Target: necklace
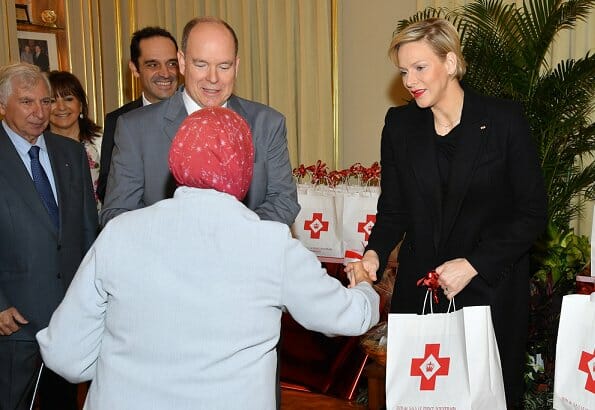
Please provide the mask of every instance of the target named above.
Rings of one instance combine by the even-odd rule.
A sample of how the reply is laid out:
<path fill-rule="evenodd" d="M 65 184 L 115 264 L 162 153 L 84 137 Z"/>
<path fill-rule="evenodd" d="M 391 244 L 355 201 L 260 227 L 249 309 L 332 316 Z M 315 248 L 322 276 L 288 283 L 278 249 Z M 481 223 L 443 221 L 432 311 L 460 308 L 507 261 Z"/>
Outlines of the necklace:
<path fill-rule="evenodd" d="M 442 123 L 435 119 L 435 127 L 436 127 L 439 134 L 443 133 L 445 134 L 449 132 L 460 123 L 460 118 L 458 118 L 458 119 L 452 122 L 448 123 Z"/>

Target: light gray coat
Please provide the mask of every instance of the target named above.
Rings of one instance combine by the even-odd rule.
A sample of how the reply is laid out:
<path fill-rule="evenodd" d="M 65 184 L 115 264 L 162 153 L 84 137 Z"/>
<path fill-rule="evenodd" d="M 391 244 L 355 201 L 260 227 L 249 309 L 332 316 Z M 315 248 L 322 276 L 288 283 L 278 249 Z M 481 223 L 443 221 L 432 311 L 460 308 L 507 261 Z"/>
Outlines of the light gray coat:
<path fill-rule="evenodd" d="M 284 308 L 304 327 L 328 334 L 360 335 L 377 323 L 379 315 L 379 296 L 367 282 L 348 290 L 323 270 L 316 257 L 291 236 L 288 226 L 261 219 L 233 197 L 216 191 L 180 187 L 172 198 L 143 209 L 121 215 L 106 226 L 81 265 L 63 302 L 52 317 L 49 327 L 38 334 L 42 355 L 47 366 L 74 383 L 93 379 L 85 406 L 86 410 L 239 409 L 269 410 L 275 408 L 275 376 L 281 315 Z"/>

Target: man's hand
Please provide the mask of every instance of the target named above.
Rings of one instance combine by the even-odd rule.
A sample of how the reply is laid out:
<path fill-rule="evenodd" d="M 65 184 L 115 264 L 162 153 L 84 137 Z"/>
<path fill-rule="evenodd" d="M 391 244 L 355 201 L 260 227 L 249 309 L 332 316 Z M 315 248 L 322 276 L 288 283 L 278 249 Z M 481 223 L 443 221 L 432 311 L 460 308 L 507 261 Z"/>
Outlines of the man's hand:
<path fill-rule="evenodd" d="M 435 270 L 437 274 L 439 274 L 438 282 L 443 289 L 446 297 L 450 300 L 457 294 L 464 289 L 467 285 L 478 273 L 472 265 L 465 258 L 458 258 L 446 262 L 439 266 Z"/>
<path fill-rule="evenodd" d="M 8 336 L 14 333 L 20 329 L 20 326 L 29 323 L 19 312 L 14 306 L 0 312 L 0 336 Z"/>
<path fill-rule="evenodd" d="M 368 250 L 360 261 L 348 263 L 345 268 L 345 271 L 350 282 L 348 287 L 351 288 L 355 286 L 360 282 L 365 281 L 371 284 L 377 280 L 377 271 L 379 267 L 379 259 L 376 251 Z"/>

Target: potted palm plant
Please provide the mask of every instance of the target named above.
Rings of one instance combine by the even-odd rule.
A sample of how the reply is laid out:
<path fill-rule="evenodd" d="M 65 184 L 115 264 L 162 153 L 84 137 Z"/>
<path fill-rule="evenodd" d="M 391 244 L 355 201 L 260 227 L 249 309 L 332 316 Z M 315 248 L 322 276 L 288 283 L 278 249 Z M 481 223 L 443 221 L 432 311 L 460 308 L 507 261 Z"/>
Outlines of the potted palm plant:
<path fill-rule="evenodd" d="M 528 358 L 526 408 L 551 408 L 555 346 L 561 298 L 572 290 L 575 276 L 588 264 L 590 249 L 588 238 L 575 235 L 570 227 L 570 220 L 581 215 L 586 201 L 595 199 L 595 125 L 591 119 L 595 110 L 595 56 L 588 53 L 583 58 L 564 60 L 551 65 L 548 56 L 557 35 L 564 30 L 572 30 L 578 22 L 585 19 L 595 6 L 595 0 L 525 0 L 521 7 L 501 0 L 475 0 L 456 9 L 440 8 L 428 8 L 398 23 L 397 31 L 416 21 L 432 17 L 443 17 L 451 21 L 459 31 L 465 57 L 469 65 L 465 79 L 467 85 L 484 94 L 516 100 L 523 104 L 538 151 L 548 195 L 548 229 L 533 251 L 534 273 L 531 283 L 532 291 L 531 322 Z"/>

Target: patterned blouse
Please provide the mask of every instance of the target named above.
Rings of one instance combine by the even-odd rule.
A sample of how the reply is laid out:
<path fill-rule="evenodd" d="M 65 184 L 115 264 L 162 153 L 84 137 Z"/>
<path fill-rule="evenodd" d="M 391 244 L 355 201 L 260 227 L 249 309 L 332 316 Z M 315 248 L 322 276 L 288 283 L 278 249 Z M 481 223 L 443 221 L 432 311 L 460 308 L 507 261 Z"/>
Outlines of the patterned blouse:
<path fill-rule="evenodd" d="M 101 204 L 98 198 L 96 193 L 98 181 L 100 164 L 100 157 L 102 137 L 101 134 L 99 137 L 95 137 L 92 141 L 83 141 L 84 146 L 87 154 L 93 186 L 98 211 L 100 210 Z"/>

